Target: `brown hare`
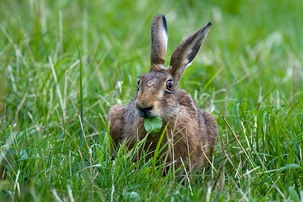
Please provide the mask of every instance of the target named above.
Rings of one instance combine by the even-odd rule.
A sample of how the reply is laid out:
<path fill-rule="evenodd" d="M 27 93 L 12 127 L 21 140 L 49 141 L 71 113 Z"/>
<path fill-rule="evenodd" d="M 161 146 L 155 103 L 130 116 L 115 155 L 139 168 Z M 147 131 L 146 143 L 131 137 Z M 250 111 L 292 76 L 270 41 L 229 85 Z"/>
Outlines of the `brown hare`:
<path fill-rule="evenodd" d="M 168 38 L 166 20 L 164 15 L 158 15 L 153 18 L 151 29 L 151 67 L 149 73 L 141 75 L 138 82 L 138 87 L 136 95 L 130 103 L 124 106 L 116 105 L 111 108 L 109 112 L 108 119 L 110 130 L 110 134 L 115 145 L 125 142 L 130 149 L 140 140 L 146 137 L 145 148 L 151 152 L 155 150 L 162 133 L 164 136 L 161 145 L 165 145 L 162 157 L 168 165 L 172 165 L 176 168 L 184 165 L 188 172 L 201 168 L 210 160 L 218 132 L 217 123 L 210 113 L 200 110 L 187 92 L 177 87 L 179 81 L 186 68 L 189 66 L 197 54 L 206 37 L 211 25 L 210 21 L 203 27 L 187 37 L 179 44 L 173 53 L 171 58 L 169 67 L 165 69 L 164 65 Z M 163 123 L 160 132 L 152 135 L 147 132 L 144 127 L 144 118 L 161 117 Z"/>

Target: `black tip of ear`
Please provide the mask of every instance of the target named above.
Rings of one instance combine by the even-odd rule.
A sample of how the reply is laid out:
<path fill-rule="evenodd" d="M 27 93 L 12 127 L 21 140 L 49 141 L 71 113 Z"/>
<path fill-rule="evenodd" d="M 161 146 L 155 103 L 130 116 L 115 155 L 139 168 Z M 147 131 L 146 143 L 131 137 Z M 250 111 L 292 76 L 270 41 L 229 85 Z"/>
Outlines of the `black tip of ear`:
<path fill-rule="evenodd" d="M 212 24 L 213 23 L 209 22 L 202 28 L 202 32 L 204 32 L 204 31 L 209 29 L 212 25 Z"/>
<path fill-rule="evenodd" d="M 157 18 L 161 18 L 162 20 L 163 26 L 165 30 L 165 31 L 167 35 L 167 31 L 168 32 L 166 19 L 164 14 L 159 14 L 155 16 L 154 17 L 154 22 Z"/>
<path fill-rule="evenodd" d="M 162 15 L 162 18 L 163 24 L 166 34 L 168 33 L 167 24 L 166 19 L 164 15 Z"/>
<path fill-rule="evenodd" d="M 200 29 L 200 33 L 203 35 L 206 35 L 207 34 L 209 30 L 212 25 L 211 21 L 210 23 L 209 21 L 205 26 Z"/>

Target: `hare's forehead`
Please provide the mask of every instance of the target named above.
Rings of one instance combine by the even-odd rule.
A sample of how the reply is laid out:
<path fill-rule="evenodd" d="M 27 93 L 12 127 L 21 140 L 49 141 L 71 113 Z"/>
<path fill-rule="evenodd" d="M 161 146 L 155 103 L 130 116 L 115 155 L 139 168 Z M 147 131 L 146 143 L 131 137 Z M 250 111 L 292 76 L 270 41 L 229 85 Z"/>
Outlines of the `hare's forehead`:
<path fill-rule="evenodd" d="M 169 79 L 171 79 L 171 77 L 168 73 L 156 72 L 151 72 L 147 74 L 145 74 L 140 76 L 140 80 L 143 81 L 141 82 L 148 86 L 153 86 L 163 82 Z"/>

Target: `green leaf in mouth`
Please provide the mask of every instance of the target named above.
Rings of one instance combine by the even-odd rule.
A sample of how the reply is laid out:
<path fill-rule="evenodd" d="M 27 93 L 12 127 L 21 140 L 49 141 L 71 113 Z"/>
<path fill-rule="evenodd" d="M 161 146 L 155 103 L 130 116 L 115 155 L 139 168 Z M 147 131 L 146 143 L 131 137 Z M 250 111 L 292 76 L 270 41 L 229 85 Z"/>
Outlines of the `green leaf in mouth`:
<path fill-rule="evenodd" d="M 156 116 L 154 117 L 144 118 L 144 127 L 147 132 L 152 134 L 153 135 L 154 135 L 159 132 L 160 132 L 160 131 L 162 127 L 162 120 L 160 116 Z"/>

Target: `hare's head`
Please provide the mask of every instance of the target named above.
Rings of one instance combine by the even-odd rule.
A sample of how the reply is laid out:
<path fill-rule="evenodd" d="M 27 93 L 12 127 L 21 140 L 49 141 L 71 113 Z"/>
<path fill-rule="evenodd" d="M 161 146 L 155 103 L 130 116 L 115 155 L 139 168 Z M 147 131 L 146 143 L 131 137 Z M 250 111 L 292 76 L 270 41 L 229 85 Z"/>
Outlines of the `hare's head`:
<path fill-rule="evenodd" d="M 176 96 L 177 86 L 178 83 L 187 66 L 189 66 L 197 54 L 206 37 L 211 24 L 210 22 L 203 27 L 187 37 L 179 44 L 173 53 L 171 58 L 169 67 L 165 69 L 164 65 L 167 46 L 167 40 L 168 38 L 166 21 L 164 15 L 158 15 L 154 17 L 151 28 L 151 65 L 150 72 L 140 76 L 138 83 L 138 90 L 135 102 L 137 114 L 141 117 L 148 117 L 159 116 L 165 119 L 169 119 L 175 116 L 179 111 L 179 104 Z"/>

